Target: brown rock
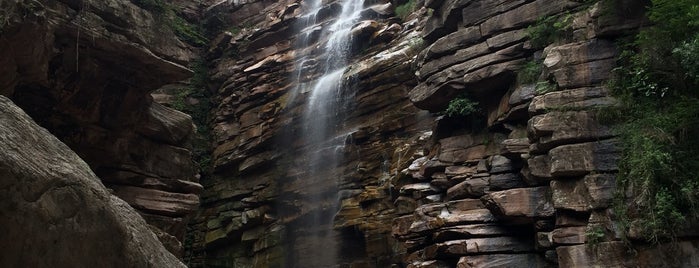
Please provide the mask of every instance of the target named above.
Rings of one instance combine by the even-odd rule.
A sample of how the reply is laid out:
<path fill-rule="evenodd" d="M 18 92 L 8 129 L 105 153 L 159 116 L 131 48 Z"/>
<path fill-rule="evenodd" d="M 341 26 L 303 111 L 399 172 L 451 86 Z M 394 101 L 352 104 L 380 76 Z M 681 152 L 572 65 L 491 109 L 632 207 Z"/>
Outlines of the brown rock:
<path fill-rule="evenodd" d="M 539 268 L 548 267 L 554 267 L 545 261 L 540 255 L 532 254 L 489 254 L 485 255 L 466 256 L 460 258 L 457 264 L 457 268 L 495 267 L 512 267 L 510 268 L 521 267 Z"/>
<path fill-rule="evenodd" d="M 493 238 L 479 238 L 456 240 L 449 241 L 441 243 L 436 243 L 434 248 L 427 249 L 429 251 L 434 250 L 438 256 L 450 256 L 471 254 L 486 253 L 509 252 L 525 252 L 533 250 L 533 242 L 523 238 L 511 237 L 495 237 Z"/>
<path fill-rule="evenodd" d="M 610 172 L 618 170 L 617 163 L 620 157 L 620 151 L 617 140 L 606 140 L 604 141 L 594 142 L 572 145 L 561 146 L 553 149 L 549 152 L 551 159 L 551 167 L 550 171 L 553 176 L 575 176 L 584 175 L 592 171 L 603 172 Z"/>
<path fill-rule="evenodd" d="M 111 186 L 116 195 L 127 202 L 135 208 L 159 215 L 174 216 L 184 216 L 196 210 L 199 204 L 199 199 L 197 195 L 191 194 L 184 194 L 174 193 L 151 189 L 129 186 Z"/>
<path fill-rule="evenodd" d="M 587 227 L 567 227 L 565 228 L 558 228 L 551 232 L 552 241 L 556 244 L 570 245 L 573 244 L 584 244 L 586 240 L 586 231 Z"/>
<path fill-rule="evenodd" d="M 525 220 L 528 218 L 541 217 L 549 217 L 554 215 L 554 210 L 553 206 L 547 199 L 549 187 L 536 187 L 534 188 L 525 188 L 506 190 L 488 194 L 482 198 L 488 208 L 498 217 Z"/>
<path fill-rule="evenodd" d="M 552 197 L 552 201 L 556 209 L 568 209 L 576 211 L 588 211 L 594 209 L 606 208 L 612 204 L 616 187 L 616 182 L 613 174 L 596 174 L 587 176 L 582 179 L 574 180 L 551 181 Z"/>
<path fill-rule="evenodd" d="M 514 233 L 512 231 L 505 227 L 494 224 L 474 224 L 472 225 L 467 225 L 457 226 L 442 228 L 436 231 L 432 236 L 433 241 L 437 242 L 451 240 L 464 239 L 477 237 L 490 236 L 500 236 Z"/>
<path fill-rule="evenodd" d="M 21 246 L 8 246 L 0 259 L 0 266 L 11 267 L 116 267 L 186 267 L 170 253 L 161 244 L 145 222 L 128 204 L 108 192 L 84 161 L 45 129 L 38 126 L 21 110 L 5 97 L 0 96 L 0 149 L 0 209 L 3 213 L 0 222 L 4 229 L 0 237 L 0 245 L 13 245 L 21 241 Z"/>
<path fill-rule="evenodd" d="M 610 127 L 604 126 L 598 123 L 596 112 L 586 111 L 570 111 L 566 112 L 551 112 L 541 115 L 534 116 L 529 120 L 528 125 L 530 135 L 537 143 L 538 149 L 544 151 L 559 145 L 577 143 L 597 140 L 612 137 L 614 134 Z"/>
<path fill-rule="evenodd" d="M 603 242 L 591 247 L 587 245 L 565 246 L 558 247 L 556 250 L 558 257 L 559 266 L 566 267 L 578 268 L 587 267 L 625 267 L 630 264 L 627 260 L 626 248 L 623 242 Z M 601 252 L 605 254 L 596 254 Z"/>
<path fill-rule="evenodd" d="M 481 24 L 481 33 L 485 36 L 487 36 L 497 32 L 515 28 L 521 28 L 536 21 L 540 17 L 558 13 L 580 5 L 579 3 L 571 1 L 547 0 L 538 0 L 531 3 L 523 5 L 511 10 L 495 16 L 491 17 Z M 514 1 L 515 5 L 518 1 Z"/>
<path fill-rule="evenodd" d="M 558 109 L 572 109 L 593 108 L 611 106 L 615 105 L 617 102 L 611 95 L 610 91 L 604 87 L 592 87 L 588 88 L 583 88 L 559 91 L 552 92 L 542 95 L 534 97 L 529 107 L 529 113 L 534 114 L 543 113 L 549 110 Z"/>

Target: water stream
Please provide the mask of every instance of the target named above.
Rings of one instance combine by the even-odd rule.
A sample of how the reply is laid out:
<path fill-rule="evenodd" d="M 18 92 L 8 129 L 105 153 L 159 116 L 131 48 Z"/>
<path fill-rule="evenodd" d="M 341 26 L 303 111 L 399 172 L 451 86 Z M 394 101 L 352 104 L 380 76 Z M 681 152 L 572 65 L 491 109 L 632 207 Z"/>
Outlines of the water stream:
<path fill-rule="evenodd" d="M 296 45 L 298 51 L 305 51 L 296 60 L 296 70 L 294 74 L 298 87 L 293 98 L 304 97 L 306 101 L 301 120 L 301 137 L 307 145 L 299 157 L 303 159 L 306 179 L 301 184 L 306 193 L 302 203 L 309 204 L 302 223 L 306 232 L 297 236 L 293 251 L 304 256 L 292 257 L 296 267 L 333 267 L 339 264 L 338 254 L 340 250 L 339 238 L 333 227 L 333 218 L 339 207 L 338 196 L 340 175 L 333 171 L 343 160 L 344 148 L 347 132 L 344 119 L 351 106 L 353 95 L 351 87 L 343 75 L 347 69 L 351 48 L 351 29 L 358 22 L 363 5 L 363 0 L 340 0 L 323 5 L 322 0 L 309 0 L 305 2 L 307 12 L 302 16 Z M 332 4 L 341 6 L 341 11 L 336 16 L 320 18 L 319 13 L 328 10 Z"/>

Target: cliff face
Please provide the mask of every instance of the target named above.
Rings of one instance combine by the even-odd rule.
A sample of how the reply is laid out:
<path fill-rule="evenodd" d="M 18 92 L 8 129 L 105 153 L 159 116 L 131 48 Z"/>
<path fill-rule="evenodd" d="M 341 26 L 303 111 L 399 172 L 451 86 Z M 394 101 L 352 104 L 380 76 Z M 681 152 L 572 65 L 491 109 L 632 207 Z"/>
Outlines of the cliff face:
<path fill-rule="evenodd" d="M 84 160 L 92 171 L 64 146 L 35 125 L 3 96 L 0 101 L 3 146 L 0 189 L 3 193 L 2 212 L 10 211 L 3 224 L 19 230 L 0 236 L 3 246 L 49 225 L 46 237 L 34 237 L 21 248 L 43 253 L 52 241 L 63 246 L 54 254 L 68 266 L 101 265 L 171 267 L 181 265 L 154 240 L 156 234 L 167 249 L 191 267 L 589 267 L 651 266 L 698 267 L 696 232 L 682 232 L 675 244 L 658 246 L 623 240 L 632 231 L 622 224 L 611 205 L 619 195 L 615 178 L 620 151 L 613 129 L 601 122 L 606 107 L 618 105 L 606 86 L 620 52 L 616 42 L 645 24 L 644 11 L 635 1 L 492 0 L 484 1 L 456 0 L 365 0 L 354 15 L 345 14 L 349 2 L 300 0 L 172 1 L 13 0 L 0 3 L 0 91 Z M 151 91 L 160 88 L 166 93 L 188 82 L 195 61 L 209 70 L 205 83 L 215 107 L 198 127 L 212 132 L 211 148 L 191 148 L 196 131 L 190 116 L 152 101 Z M 42 265 L 33 258 L 19 253 L 0 256 L 0 263 L 11 266 Z M 199 174 L 192 160 L 192 150 L 211 150 L 211 168 Z M 71 252 L 84 250 L 106 257 L 102 260 L 73 258 Z M 196 20 L 210 35 L 209 41 L 184 24 Z M 70 235 L 87 227 L 90 238 L 70 243 Z M 338 90 L 332 98 L 318 100 L 318 90 Z M 328 51 L 335 40 L 348 40 L 342 51 Z M 334 29 L 337 21 L 348 20 L 348 29 Z M 327 58 L 334 54 L 344 57 L 339 66 Z M 202 54 L 179 37 L 202 46 Z M 172 103 L 171 96 L 159 94 L 158 98 Z M 103 242 L 113 232 L 114 244 Z M 625 254 L 630 244 L 638 254 Z M 328 35 L 343 31 L 343 39 Z M 110 196 L 97 178 L 117 197 Z M 330 110 L 317 109 L 331 102 Z M 122 199 L 142 215 L 125 206 Z M 19 120 L 23 127 L 10 127 Z"/>
<path fill-rule="evenodd" d="M 127 1 L 19 1 L 5 1 L 1 4 L 3 21 L 0 36 L 0 94 L 8 96 L 39 123 L 81 156 L 101 180 L 118 196 L 137 209 L 155 229 L 174 253 L 181 254 L 180 241 L 184 235 L 186 215 L 197 209 L 199 201 L 197 195 L 201 189 L 191 159 L 189 140 L 194 130 L 190 116 L 154 103 L 149 92 L 165 84 L 187 79 L 192 72 L 182 65 L 194 60 L 192 48 L 176 38 L 163 19 Z"/>
<path fill-rule="evenodd" d="M 208 11 L 224 25 L 234 25 L 214 40 L 207 57 L 213 59 L 212 84 L 217 93 L 214 121 L 214 171 L 205 183 L 201 209 L 190 226 L 189 247 L 186 259 L 191 266 L 300 267 L 347 265 L 354 267 L 386 267 L 394 264 L 411 267 L 489 267 L 493 266 L 572 267 L 642 265 L 662 252 L 641 247 L 642 257 L 631 258 L 623 253 L 622 231 L 611 207 L 615 193 L 619 146 L 610 127 L 599 122 L 601 108 L 617 104 L 606 85 L 619 53 L 614 41 L 642 25 L 644 10 L 626 2 L 611 6 L 591 1 L 417 1 L 416 8 L 401 21 L 394 17 L 393 10 L 406 1 L 367 1 L 359 21 L 352 28 L 354 50 L 342 78 L 352 84 L 352 102 L 336 135 L 342 140 L 340 162 L 331 164 L 336 156 L 327 152 L 320 172 L 312 171 L 308 154 L 311 138 L 304 136 L 304 113 L 310 93 L 295 91 L 305 82 L 320 78 L 312 55 L 327 41 L 321 36 L 308 42 L 298 23 L 306 19 L 307 1 L 250 1 L 221 3 Z M 442 115 L 452 100 L 465 98 L 478 106 L 471 115 Z M 340 2 L 330 1 L 314 15 L 331 22 L 340 12 Z M 679 263 L 696 263 L 694 242 L 682 242 Z M 317 249 L 335 251 L 333 261 L 325 261 Z M 326 217 L 331 222 L 309 225 L 313 217 Z M 310 35 L 321 33 L 329 23 L 321 24 Z M 611 255 L 595 254 L 599 248 Z"/>

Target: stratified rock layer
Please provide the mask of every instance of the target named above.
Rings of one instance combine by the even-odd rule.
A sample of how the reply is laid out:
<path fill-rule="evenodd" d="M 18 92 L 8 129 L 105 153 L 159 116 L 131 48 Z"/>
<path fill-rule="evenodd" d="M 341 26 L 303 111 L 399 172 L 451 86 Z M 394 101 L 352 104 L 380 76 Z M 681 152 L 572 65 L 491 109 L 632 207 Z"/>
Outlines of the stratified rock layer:
<path fill-rule="evenodd" d="M 309 93 L 296 90 L 318 78 L 318 52 L 326 40 L 321 31 L 340 11 L 336 1 L 324 1 L 317 14 L 318 25 L 299 33 L 298 23 L 308 7 L 308 1 L 222 1 L 206 14 L 218 18 L 225 25 L 238 25 L 214 39 L 206 57 L 214 60 L 211 83 L 218 93 L 214 121 L 214 174 L 203 182 L 202 207 L 191 226 L 187 259 L 192 266 L 299 267 L 298 263 L 314 263 L 318 268 L 336 265 L 352 267 L 589 267 L 645 266 L 650 261 L 621 254 L 621 231 L 611 207 L 615 191 L 619 142 L 611 128 L 600 122 L 602 108 L 617 104 L 606 85 L 618 55 L 617 38 L 643 24 L 642 8 L 634 6 L 616 13 L 598 2 L 553 0 L 415 1 L 417 8 L 400 23 L 390 14 L 391 4 L 400 5 L 407 1 L 367 1 L 361 20 L 353 29 L 355 49 L 342 79 L 355 90 L 347 97 L 354 101 L 335 134 L 344 145 L 319 151 L 325 158 L 341 151 L 344 160 L 335 166 L 326 165 L 321 173 L 311 173 L 302 152 L 313 146 L 303 134 L 303 116 Z M 557 39 L 543 45 L 529 32 L 546 17 L 566 20 Z M 336 263 L 312 262 L 320 257 L 302 253 L 309 249 L 325 248 L 316 235 L 321 232 L 339 246 Z M 476 113 L 445 117 L 442 112 L 454 98 L 466 96 L 479 105 Z M 694 264 L 695 243 L 682 236 L 682 260 Z M 332 227 L 307 225 L 310 214 L 333 218 Z M 611 256 L 595 254 L 595 244 Z M 646 256 L 660 254 L 651 247 Z"/>
<path fill-rule="evenodd" d="M 4 226 L 0 237 L 0 243 L 3 247 L 3 252 L 0 256 L 0 266 L 7 267 L 185 267 L 176 257 L 166 250 L 142 218 L 127 203 L 112 195 L 108 191 L 83 160 L 45 129 L 37 125 L 31 118 L 4 96 L 0 96 L 0 190 L 0 225 Z"/>
<path fill-rule="evenodd" d="M 190 145 L 194 127 L 190 116 L 152 102 L 150 92 L 166 84 L 186 79 L 193 73 L 185 65 L 195 59 L 192 48 L 176 38 L 166 14 L 148 11 L 128 1 L 107 0 L 103 1 L 18 0 L 2 2 L 3 18 L 0 41 L 0 94 L 8 97 L 84 159 L 102 181 L 146 216 L 148 221 L 164 231 L 162 235 L 170 242 L 183 240 L 187 215 L 192 213 L 198 206 L 198 194 L 201 190 L 192 160 Z M 181 255 L 181 245 L 178 241 L 170 247 L 176 254 Z"/>

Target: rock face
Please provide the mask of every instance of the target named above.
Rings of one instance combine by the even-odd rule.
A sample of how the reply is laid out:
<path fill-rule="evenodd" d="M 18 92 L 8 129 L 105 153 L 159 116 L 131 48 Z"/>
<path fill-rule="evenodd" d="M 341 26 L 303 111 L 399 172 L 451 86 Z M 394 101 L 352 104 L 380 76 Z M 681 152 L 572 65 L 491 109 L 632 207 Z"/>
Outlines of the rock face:
<path fill-rule="evenodd" d="M 0 157 L 0 222 L 4 230 L 0 236 L 4 251 L 0 260 L 0 266 L 9 267 L 185 267 L 176 257 L 166 250 L 142 218 L 125 202 L 109 193 L 87 164 L 65 145 L 43 128 L 38 126 L 31 118 L 4 96 L 0 96 L 0 148 L 3 152 Z"/>
<path fill-rule="evenodd" d="M 559 267 L 679 266 L 662 257 L 665 247 L 636 246 L 639 256 L 624 254 L 622 228 L 612 209 L 620 152 L 613 128 L 601 122 L 603 108 L 617 104 L 606 85 L 619 53 L 616 40 L 643 25 L 642 8 L 636 3 L 621 8 L 593 1 L 531 0 L 364 1 L 348 34 L 347 66 L 335 76 L 351 90 L 340 96 L 346 105 L 333 112 L 309 114 L 311 86 L 325 73 L 322 52 L 328 41 L 327 30 L 344 10 L 341 0 L 319 1 L 317 7 L 309 0 L 167 1 L 166 13 L 145 1 L 43 1 L 17 0 L 0 3 L 3 17 L 0 32 L 0 91 L 82 157 L 111 192 L 138 210 L 158 238 L 176 255 L 182 255 L 180 241 L 187 243 L 183 258 L 190 267 Z M 212 39 L 201 51 L 202 65 L 209 67 L 207 85 L 215 104 L 208 122 L 198 126 L 212 133 L 211 150 L 211 170 L 198 176 L 191 160 L 194 129 L 191 117 L 154 102 L 149 93 L 163 86 L 162 93 L 182 84 L 193 72 L 184 66 L 195 60 L 195 50 L 175 37 L 178 27 L 169 15 L 200 22 Z M 0 190 L 11 189 L 28 194 L 3 205 L 10 211 L 23 207 L 40 209 L 36 221 L 65 227 L 63 220 L 80 218 L 84 195 L 73 190 L 71 182 L 59 182 L 38 188 L 17 184 L 0 184 Z M 329 130 L 330 141 L 319 142 L 309 135 L 307 118 L 329 118 L 338 115 L 344 119 Z M 696 267 L 696 241 L 689 235 L 679 237 L 677 262 Z M 478 106 L 472 114 L 445 116 L 443 112 L 455 98 L 467 98 Z M 555 40 L 543 40 L 533 32 L 540 26 L 555 29 Z M 32 177 L 11 168 L 1 170 L 11 179 Z M 136 257 L 114 263 L 132 267 L 144 264 Z M 416 7 L 400 20 L 394 13 L 412 3 Z M 156 99 L 173 104 L 173 97 L 161 94 Z M 138 233 L 151 240 L 154 235 L 140 227 Z M 148 257 L 148 262 L 171 257 L 167 254 Z M 320 160 L 311 165 L 310 151 Z M 0 237 L 19 241 L 11 233 Z M 26 259 L 20 254 L 8 264 Z M 123 249 L 131 239 L 113 247 Z M 120 202 L 113 196 L 102 203 Z M 20 221 L 14 214 L 7 221 Z"/>
<path fill-rule="evenodd" d="M 351 29 L 353 49 L 342 81 L 352 84 L 351 105 L 340 112 L 348 119 L 337 127 L 337 139 L 344 141 L 341 163 L 323 166 L 321 173 L 311 172 L 302 152 L 313 145 L 303 134 L 303 116 L 309 93 L 294 90 L 318 78 L 319 59 L 315 56 L 327 41 L 322 31 L 342 11 L 338 1 L 323 1 L 315 15 L 316 27 L 301 26 L 310 1 L 261 1 L 224 1 L 209 9 L 205 16 L 215 16 L 228 29 L 215 38 L 206 56 L 215 64 L 211 74 L 218 105 L 214 112 L 214 174 L 204 182 L 203 205 L 190 227 L 187 261 L 194 267 L 299 267 L 319 256 L 302 255 L 302 251 L 320 247 L 332 249 L 313 234 L 322 229 L 339 247 L 335 264 L 319 263 L 310 266 L 387 267 L 522 267 L 643 265 L 643 260 L 603 258 L 582 249 L 592 243 L 619 243 L 612 207 L 619 150 L 612 128 L 600 123 L 598 109 L 617 104 L 605 86 L 619 52 L 614 42 L 624 32 L 642 24 L 641 10 L 605 11 L 605 5 L 588 1 L 527 0 L 517 1 L 416 1 L 418 7 L 402 23 L 392 17 L 391 9 L 406 1 L 367 1 L 359 22 Z M 566 20 L 556 41 L 541 45 L 530 32 L 545 16 Z M 473 115 L 448 117 L 439 115 L 456 96 L 465 96 L 478 103 L 479 111 Z M 332 228 L 307 225 L 307 218 L 321 213 L 332 219 Z M 534 65 L 537 70 L 526 79 L 524 67 Z M 321 197 L 309 203 L 307 196 Z"/>
<path fill-rule="evenodd" d="M 176 38 L 163 16 L 143 9 L 128 1 L 63 1 L 49 0 L 31 1 L 20 0 L 2 2 L 3 18 L 0 42 L 0 94 L 8 97 L 84 159 L 100 179 L 118 195 L 138 209 L 148 222 L 163 230 L 162 235 L 168 241 L 183 240 L 187 216 L 198 207 L 198 194 L 201 190 L 191 158 L 190 141 L 194 128 L 190 116 L 152 102 L 150 92 L 166 84 L 186 79 L 193 73 L 183 65 L 193 61 L 195 55 L 191 47 Z M 176 254 L 181 255 L 181 246 L 178 241 L 170 247 Z"/>

